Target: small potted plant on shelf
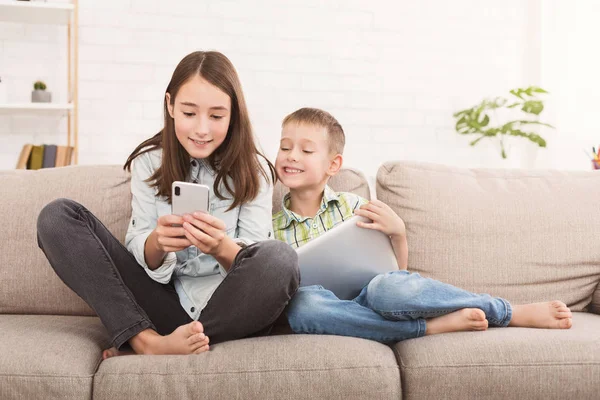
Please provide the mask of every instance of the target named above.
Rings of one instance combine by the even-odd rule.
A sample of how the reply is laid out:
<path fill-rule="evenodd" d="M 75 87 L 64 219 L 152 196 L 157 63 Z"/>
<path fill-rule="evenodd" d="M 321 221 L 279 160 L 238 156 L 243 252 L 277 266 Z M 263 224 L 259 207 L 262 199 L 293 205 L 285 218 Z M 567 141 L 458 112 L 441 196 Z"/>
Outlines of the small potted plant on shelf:
<path fill-rule="evenodd" d="M 40 103 L 41 102 L 51 102 L 51 93 L 46 91 L 46 85 L 44 82 L 40 81 L 36 81 L 34 84 L 34 89 L 32 92 L 32 102 Z"/>

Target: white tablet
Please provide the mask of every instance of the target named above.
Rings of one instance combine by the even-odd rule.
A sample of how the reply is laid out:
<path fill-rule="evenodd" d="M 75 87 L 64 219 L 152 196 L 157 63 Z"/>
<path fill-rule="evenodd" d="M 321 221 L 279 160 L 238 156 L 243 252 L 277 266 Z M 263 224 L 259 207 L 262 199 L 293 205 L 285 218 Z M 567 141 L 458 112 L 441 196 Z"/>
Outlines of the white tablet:
<path fill-rule="evenodd" d="M 371 222 L 367 219 L 356 215 L 347 220 L 296 250 L 298 255 L 301 278 L 301 286 L 320 285 L 334 293 L 338 298 L 346 300 L 355 298 L 374 276 L 383 273 L 398 270 L 397 260 L 388 236 L 378 231 L 359 227 L 355 224 L 359 221 Z"/>

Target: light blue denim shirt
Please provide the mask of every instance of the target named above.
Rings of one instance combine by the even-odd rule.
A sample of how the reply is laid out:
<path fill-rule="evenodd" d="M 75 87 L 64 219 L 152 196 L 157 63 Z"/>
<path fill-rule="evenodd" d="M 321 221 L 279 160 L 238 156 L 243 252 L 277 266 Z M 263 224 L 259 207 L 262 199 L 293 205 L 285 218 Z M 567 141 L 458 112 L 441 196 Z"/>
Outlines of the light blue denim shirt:
<path fill-rule="evenodd" d="M 161 266 L 154 270 L 150 270 L 145 260 L 144 250 L 146 239 L 156 227 L 158 218 L 163 215 L 171 214 L 171 206 L 165 197 L 157 195 L 157 190 L 145 182 L 161 164 L 162 148 L 140 155 L 133 161 L 131 171 L 132 214 L 125 240 L 125 244 L 127 248 L 152 279 L 164 284 L 168 283 L 172 278 L 182 306 L 193 320 L 197 320 L 214 292 L 227 274 L 224 268 L 210 255 L 202 253 L 197 247 L 191 246 L 184 250 L 168 253 Z M 220 193 L 228 199 L 221 200 L 214 194 L 212 189 L 216 173 L 203 159 L 190 159 L 191 169 L 186 181 L 204 184 L 211 188 L 210 201 L 210 213 L 223 221 L 226 225 L 226 234 L 237 242 L 247 244 L 272 238 L 272 185 L 263 179 L 258 196 L 252 201 L 226 212 L 233 199 L 221 183 Z M 267 172 L 266 161 L 261 162 Z"/>

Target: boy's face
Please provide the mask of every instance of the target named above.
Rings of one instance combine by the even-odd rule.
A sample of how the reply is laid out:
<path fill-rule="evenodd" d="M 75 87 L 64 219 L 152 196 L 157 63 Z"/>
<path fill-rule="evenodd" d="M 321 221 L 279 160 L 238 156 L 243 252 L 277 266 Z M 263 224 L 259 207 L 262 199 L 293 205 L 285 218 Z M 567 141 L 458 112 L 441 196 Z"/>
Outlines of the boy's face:
<path fill-rule="evenodd" d="M 325 184 L 330 175 L 334 175 L 341 165 L 341 156 L 333 154 L 329 150 L 328 136 L 326 128 L 307 124 L 300 124 L 293 122 L 285 125 L 282 130 L 281 141 L 275 165 L 278 174 L 283 184 L 291 189 L 313 189 Z M 339 158 L 339 163 L 335 163 Z"/>

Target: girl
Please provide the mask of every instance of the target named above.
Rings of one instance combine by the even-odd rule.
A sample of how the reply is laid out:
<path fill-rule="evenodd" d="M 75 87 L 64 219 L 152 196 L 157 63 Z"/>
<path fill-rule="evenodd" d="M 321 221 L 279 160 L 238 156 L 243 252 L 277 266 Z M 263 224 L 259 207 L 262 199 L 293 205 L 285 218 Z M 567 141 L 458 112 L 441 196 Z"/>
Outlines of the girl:
<path fill-rule="evenodd" d="M 233 65 L 223 54 L 216 52 L 194 52 L 185 57 L 175 69 L 164 98 L 164 128 L 156 135 L 140 144 L 129 157 L 123 168 L 131 170 L 132 214 L 124 246 L 82 205 L 67 199 L 59 199 L 47 204 L 38 217 L 38 243 L 59 277 L 93 308 L 110 334 L 113 348 L 104 351 L 103 358 L 121 354 L 119 350 L 128 342 L 136 354 L 196 354 L 209 350 L 209 340 L 213 344 L 268 331 L 298 287 L 299 275 L 295 252 L 283 242 L 265 239 L 272 237 L 271 214 L 273 167 L 257 149 L 240 83 Z M 181 216 L 171 215 L 171 184 L 177 180 L 211 185 L 211 212 Z"/>

